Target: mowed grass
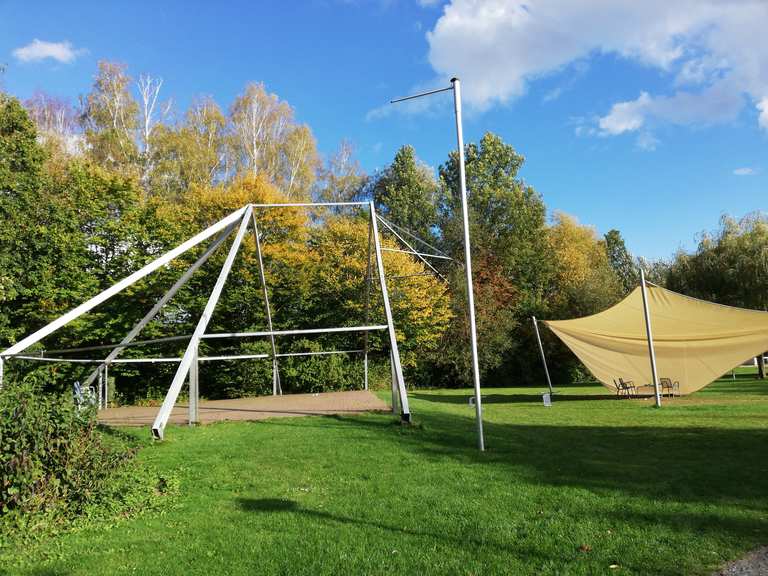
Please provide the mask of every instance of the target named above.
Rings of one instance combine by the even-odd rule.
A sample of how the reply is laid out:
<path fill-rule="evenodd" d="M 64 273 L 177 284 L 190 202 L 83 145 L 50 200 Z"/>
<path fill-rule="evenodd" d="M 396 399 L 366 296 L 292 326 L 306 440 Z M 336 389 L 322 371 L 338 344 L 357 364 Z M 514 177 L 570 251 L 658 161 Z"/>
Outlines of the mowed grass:
<path fill-rule="evenodd" d="M 484 389 L 487 453 L 476 451 L 474 409 L 467 404 L 468 390 L 418 391 L 410 394 L 415 426 L 401 427 L 387 414 L 300 418 L 217 424 L 196 428 L 168 427 L 165 442 L 145 447 L 139 458 L 180 478 L 180 489 L 165 510 L 71 532 L 19 553 L 27 565 L 6 568 L 8 574 L 307 574 L 569 574 L 709 574 L 716 566 L 768 541 L 768 383 L 745 379 L 720 381 L 690 398 L 667 400 L 660 411 L 648 400 L 614 400 L 599 386 L 563 388 L 550 409 L 541 405 L 540 388 Z"/>

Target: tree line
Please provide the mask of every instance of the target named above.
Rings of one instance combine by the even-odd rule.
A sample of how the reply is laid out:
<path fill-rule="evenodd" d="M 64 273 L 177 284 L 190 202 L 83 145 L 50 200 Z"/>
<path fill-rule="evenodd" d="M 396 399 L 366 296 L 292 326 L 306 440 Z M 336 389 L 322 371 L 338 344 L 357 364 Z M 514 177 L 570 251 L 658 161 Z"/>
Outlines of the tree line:
<path fill-rule="evenodd" d="M 291 106 L 259 84 L 249 84 L 225 113 L 211 97 L 197 98 L 181 116 L 163 96 L 162 80 L 144 75 L 134 82 L 123 65 L 101 62 L 91 90 L 75 105 L 39 93 L 24 104 L 6 93 L 0 99 L 0 341 L 3 348 L 125 276 L 219 218 L 249 202 L 374 200 L 383 217 L 454 259 L 435 261 L 436 274 L 407 255 L 387 251 L 385 261 L 406 375 L 411 386 L 457 386 L 469 382 L 468 327 L 461 263 L 463 256 L 457 156 L 452 153 L 435 172 L 419 161 L 413 147 L 402 146 L 389 166 L 372 175 L 364 174 L 347 140 L 329 158 L 321 158 L 309 126 L 297 122 Z M 618 230 L 603 235 L 563 213 L 548 214 L 542 196 L 518 175 L 525 159 L 491 132 L 465 147 L 482 375 L 486 386 L 543 382 L 529 317 L 568 318 L 595 313 L 617 302 L 637 285 L 640 265 L 654 281 L 681 292 L 727 304 L 766 309 L 765 294 L 768 236 L 765 217 L 756 214 L 742 221 L 725 219 L 720 233 L 704 235 L 695 253 L 680 252 L 669 262 L 648 262 L 631 256 Z M 260 213 L 267 281 L 277 329 L 363 324 L 368 230 L 365 216 L 351 209 L 309 214 L 294 209 Z M 169 266 L 45 340 L 48 350 L 118 341 L 195 258 L 199 250 Z M 247 238 L 209 331 L 261 330 L 266 325 L 253 238 Z M 191 332 L 224 257 L 222 250 L 199 271 L 143 333 L 147 338 Z M 362 378 L 360 361 L 341 356 L 281 360 L 281 372 L 290 390 L 303 391 L 356 387 Z M 210 398 L 268 391 L 271 365 L 244 361 L 204 369 L 201 392 Z M 163 394 L 170 376 L 168 365 L 118 369 L 118 390 L 128 401 Z M 66 386 L 82 375 L 83 367 L 61 365 L 35 366 L 20 361 L 7 363 L 11 371 L 45 377 L 54 386 Z M 545 334 L 545 345 L 557 379 L 564 381 L 585 376 L 573 355 Z M 359 347 L 354 337 L 329 336 L 280 341 L 285 352 Z M 372 368 L 386 379 L 386 343 L 376 335 L 369 344 L 379 355 Z M 244 341 L 227 345 L 226 353 L 267 352 L 267 342 Z M 166 344 L 156 355 L 179 353 L 178 345 Z M 381 301 L 373 297 L 371 315 L 381 314 Z M 390 235 L 383 239 L 390 248 L 399 246 Z"/>

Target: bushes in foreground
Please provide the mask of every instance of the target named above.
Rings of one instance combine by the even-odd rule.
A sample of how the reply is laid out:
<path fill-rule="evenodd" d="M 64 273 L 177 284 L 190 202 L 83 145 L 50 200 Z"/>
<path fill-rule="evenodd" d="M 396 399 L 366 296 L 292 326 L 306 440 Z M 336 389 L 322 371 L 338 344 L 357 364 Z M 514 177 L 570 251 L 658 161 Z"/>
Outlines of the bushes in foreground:
<path fill-rule="evenodd" d="M 138 446 L 118 434 L 108 434 L 98 428 L 95 411 L 92 407 L 76 408 L 70 395 L 44 393 L 34 382 L 7 383 L 0 393 L 0 532 L 23 532 L 31 518 L 36 518 L 36 527 L 52 524 L 66 524 L 83 515 L 124 513 L 144 507 L 166 490 L 168 482 L 149 470 L 139 467 L 133 458 Z"/>

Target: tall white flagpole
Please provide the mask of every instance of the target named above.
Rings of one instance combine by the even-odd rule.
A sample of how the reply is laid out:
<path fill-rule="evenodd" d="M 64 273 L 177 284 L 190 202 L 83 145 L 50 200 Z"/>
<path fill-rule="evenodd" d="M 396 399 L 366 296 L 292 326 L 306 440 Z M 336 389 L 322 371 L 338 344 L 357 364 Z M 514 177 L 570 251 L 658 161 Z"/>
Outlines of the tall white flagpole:
<path fill-rule="evenodd" d="M 474 388 L 478 449 L 485 451 L 482 411 L 480 381 L 474 295 L 472 278 L 471 249 L 467 200 L 467 194 L 462 121 L 461 90 L 460 80 L 456 78 L 451 78 L 451 86 L 392 100 L 391 103 L 404 101 L 452 90 L 454 95 L 454 106 L 457 135 L 459 166 L 459 175 L 462 206 L 463 234 L 468 307 L 470 323 L 470 332 L 472 363 L 472 372 Z"/>

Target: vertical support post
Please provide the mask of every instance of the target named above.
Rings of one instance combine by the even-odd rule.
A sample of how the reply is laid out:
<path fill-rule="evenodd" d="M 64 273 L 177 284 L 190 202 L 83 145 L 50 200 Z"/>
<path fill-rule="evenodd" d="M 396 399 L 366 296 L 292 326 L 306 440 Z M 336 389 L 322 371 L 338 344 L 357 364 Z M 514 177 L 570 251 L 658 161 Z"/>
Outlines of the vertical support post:
<path fill-rule="evenodd" d="M 477 336 L 471 260 L 471 251 L 466 182 L 465 159 L 463 137 L 460 80 L 454 77 L 451 81 L 453 88 L 459 164 L 459 175 L 462 206 L 463 232 L 468 308 L 469 314 L 473 380 L 475 392 L 475 404 L 478 445 L 480 451 L 485 451 L 483 426 Z"/>
<path fill-rule="evenodd" d="M 641 269 L 641 288 L 648 347 L 652 374 L 656 407 L 661 407 L 661 398 L 659 388 L 659 384 L 654 346 L 653 341 L 652 330 L 646 284 L 644 270 Z"/>
<path fill-rule="evenodd" d="M 170 387 L 153 423 L 152 433 L 155 438 L 163 440 L 164 430 L 187 375 L 200 340 L 214 311 L 222 290 L 227 279 L 233 263 L 248 227 L 252 206 L 248 204 L 240 222 L 240 226 L 227 255 L 219 275 L 201 316 L 191 337 Z"/>
<path fill-rule="evenodd" d="M 98 372 L 98 401 L 97 405 L 98 409 L 103 409 L 103 367 L 99 367 Z"/>
<path fill-rule="evenodd" d="M 406 422 L 410 422 L 411 418 L 406 390 L 402 372 L 396 335 L 389 298 L 378 230 L 376 213 L 373 201 L 369 202 L 370 210 L 370 218 L 372 229 L 372 233 L 376 254 L 376 259 L 384 306 L 387 321 L 393 365 L 399 394 L 401 419 Z"/>
<path fill-rule="evenodd" d="M 109 393 L 109 389 L 108 370 L 109 364 L 105 364 L 103 369 L 104 379 L 104 401 L 103 406 L 105 409 L 108 408 Z"/>
<path fill-rule="evenodd" d="M 4 371 L 4 359 L 1 355 L 0 358 L 0 391 L 3 387 Z"/>
<path fill-rule="evenodd" d="M 272 333 L 273 327 L 271 313 L 263 263 L 262 253 L 257 222 L 254 213 L 251 211 L 251 216 L 256 245 L 259 268 L 260 279 L 262 286 L 265 305 L 268 330 Z M 270 335 L 273 363 L 273 395 L 282 395 L 282 391 L 277 360 L 275 339 L 274 335 Z"/>
<path fill-rule="evenodd" d="M 369 222 L 368 235 L 368 248 L 367 259 L 366 282 L 365 307 L 365 325 L 369 326 L 370 304 L 371 282 L 371 273 L 372 261 L 371 257 L 372 237 L 372 222 Z M 369 390 L 368 358 L 369 346 L 369 333 L 366 329 L 364 333 L 364 389 Z"/>
<path fill-rule="evenodd" d="M 199 422 L 199 362 L 198 360 L 199 346 L 195 346 L 194 353 L 189 372 L 189 391 L 188 414 L 188 423 L 191 427 Z"/>
<path fill-rule="evenodd" d="M 392 411 L 394 415 L 398 415 L 398 403 L 397 396 L 398 398 L 397 387 L 397 379 L 396 377 L 394 360 L 392 352 L 390 352 L 391 381 L 391 391 L 392 399 L 391 403 L 392 407 Z"/>
<path fill-rule="evenodd" d="M 543 365 L 550 394 L 554 393 L 547 364 L 544 352 L 537 321 L 536 317 L 532 315 L 532 319 L 537 340 L 539 350 Z"/>

